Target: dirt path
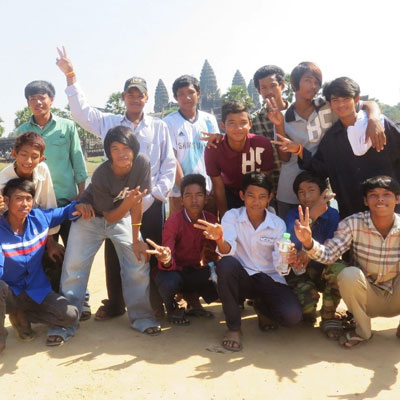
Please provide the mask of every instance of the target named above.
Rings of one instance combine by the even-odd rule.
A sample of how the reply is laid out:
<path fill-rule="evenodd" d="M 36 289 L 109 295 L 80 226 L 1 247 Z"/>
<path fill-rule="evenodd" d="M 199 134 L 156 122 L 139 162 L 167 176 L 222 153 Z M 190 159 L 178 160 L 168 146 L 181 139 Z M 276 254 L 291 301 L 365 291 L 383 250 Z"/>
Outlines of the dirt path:
<path fill-rule="evenodd" d="M 400 365 L 400 340 L 395 337 L 398 318 L 373 320 L 374 337 L 372 341 L 351 350 L 341 349 L 337 343 L 326 340 L 318 329 L 301 326 L 295 329 L 282 328 L 274 332 L 260 332 L 257 327 L 257 321 L 250 307 L 246 306 L 243 324 L 243 351 L 239 353 L 219 353 L 206 350 L 218 346 L 224 331 L 223 316 L 220 305 L 214 303 L 208 308 L 216 313 L 217 318 L 213 320 L 192 319 L 191 327 L 171 327 L 164 322 L 163 334 L 157 337 L 148 337 L 130 329 L 126 315 L 107 322 L 97 322 L 92 319 L 82 323 L 76 337 L 59 348 L 45 347 L 46 327 L 37 324 L 38 337 L 31 343 L 20 342 L 6 319 L 9 332 L 6 351 L 0 356 L 0 400 L 17 399 L 91 399 L 282 399 L 397 399 L 400 394 L 400 380 L 398 376 Z M 101 251 L 96 258 L 89 284 L 92 308 L 95 312 L 105 294 L 104 273 Z"/>

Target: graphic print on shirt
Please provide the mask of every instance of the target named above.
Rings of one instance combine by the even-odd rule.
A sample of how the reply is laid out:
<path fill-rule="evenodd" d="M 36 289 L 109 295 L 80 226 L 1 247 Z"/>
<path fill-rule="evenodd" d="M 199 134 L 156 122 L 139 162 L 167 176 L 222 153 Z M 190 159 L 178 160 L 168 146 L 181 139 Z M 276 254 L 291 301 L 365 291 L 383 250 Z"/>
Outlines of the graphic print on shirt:
<path fill-rule="evenodd" d="M 248 154 L 244 153 L 242 153 L 242 174 L 244 175 L 249 172 L 261 172 L 261 167 L 262 161 L 261 156 L 265 149 L 265 148 L 261 147 L 257 147 L 255 148 L 250 148 Z"/>
<path fill-rule="evenodd" d="M 307 122 L 307 131 L 309 138 L 309 142 L 319 142 L 321 138 L 322 133 L 331 127 L 333 123 L 332 118 L 332 112 L 329 107 L 322 107 L 318 112 L 318 116 L 311 121 Z"/>
<path fill-rule="evenodd" d="M 117 202 L 117 201 L 125 199 L 130 189 L 128 188 L 130 187 L 124 187 L 119 193 L 113 200 L 113 203 Z"/>

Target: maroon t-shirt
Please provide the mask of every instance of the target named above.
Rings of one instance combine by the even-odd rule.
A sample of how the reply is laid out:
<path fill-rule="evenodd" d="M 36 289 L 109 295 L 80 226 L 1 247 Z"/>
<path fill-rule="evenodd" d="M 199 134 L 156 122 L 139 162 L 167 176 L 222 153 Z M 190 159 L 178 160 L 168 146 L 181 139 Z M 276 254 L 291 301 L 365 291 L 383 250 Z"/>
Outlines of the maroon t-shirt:
<path fill-rule="evenodd" d="M 262 136 L 249 133 L 243 151 L 239 152 L 234 151 L 229 147 L 226 135 L 221 141 L 217 148 L 206 148 L 204 156 L 207 174 L 211 177 L 221 176 L 225 186 L 229 187 L 236 190 L 241 190 L 242 178 L 246 173 L 255 171 L 259 172 L 263 171 L 267 172 L 273 169 L 273 151 L 272 146 L 268 138 Z"/>
<path fill-rule="evenodd" d="M 162 235 L 162 246 L 171 248 L 172 262 L 171 267 L 165 269 L 160 262 L 157 266 L 161 269 L 181 271 L 183 267 L 188 266 L 200 268 L 200 263 L 202 259 L 204 249 L 207 245 L 209 249 L 216 249 L 216 242 L 206 239 L 202 230 L 194 227 L 190 219 L 187 215 L 184 209 L 183 209 L 171 215 L 165 223 Z M 213 224 L 218 222 L 216 216 L 204 210 L 201 218 Z"/>

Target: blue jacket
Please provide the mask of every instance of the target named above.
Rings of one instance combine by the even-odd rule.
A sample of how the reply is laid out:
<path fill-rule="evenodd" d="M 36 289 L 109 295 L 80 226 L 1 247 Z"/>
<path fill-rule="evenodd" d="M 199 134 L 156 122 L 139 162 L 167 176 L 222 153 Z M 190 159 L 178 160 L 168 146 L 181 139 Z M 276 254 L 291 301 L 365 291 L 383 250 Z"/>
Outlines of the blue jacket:
<path fill-rule="evenodd" d="M 6 218 L 7 212 L 0 219 L 0 279 L 7 283 L 16 296 L 22 292 L 25 291 L 29 297 L 37 303 L 40 304 L 51 291 L 51 286 L 49 281 L 43 270 L 42 260 L 49 229 L 58 225 L 66 219 L 77 219 L 72 215 L 76 201 L 66 206 L 53 209 L 44 210 L 37 208 L 31 210 L 26 219 L 26 225 L 23 235 L 15 234 L 11 228 Z"/>

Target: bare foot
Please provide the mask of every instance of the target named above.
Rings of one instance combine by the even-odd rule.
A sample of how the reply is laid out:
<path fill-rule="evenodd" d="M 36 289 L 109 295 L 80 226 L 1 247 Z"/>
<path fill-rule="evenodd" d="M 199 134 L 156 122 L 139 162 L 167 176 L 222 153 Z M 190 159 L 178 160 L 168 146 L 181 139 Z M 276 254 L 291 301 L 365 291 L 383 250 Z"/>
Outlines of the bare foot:
<path fill-rule="evenodd" d="M 60 346 L 65 342 L 63 338 L 61 336 L 57 335 L 51 335 L 47 337 L 46 345 L 49 346 Z"/>
<path fill-rule="evenodd" d="M 234 331 L 228 330 L 225 335 L 222 341 L 222 345 L 225 349 L 230 351 L 237 352 L 242 350 L 242 346 L 240 336 L 240 330 L 236 331 Z"/>

